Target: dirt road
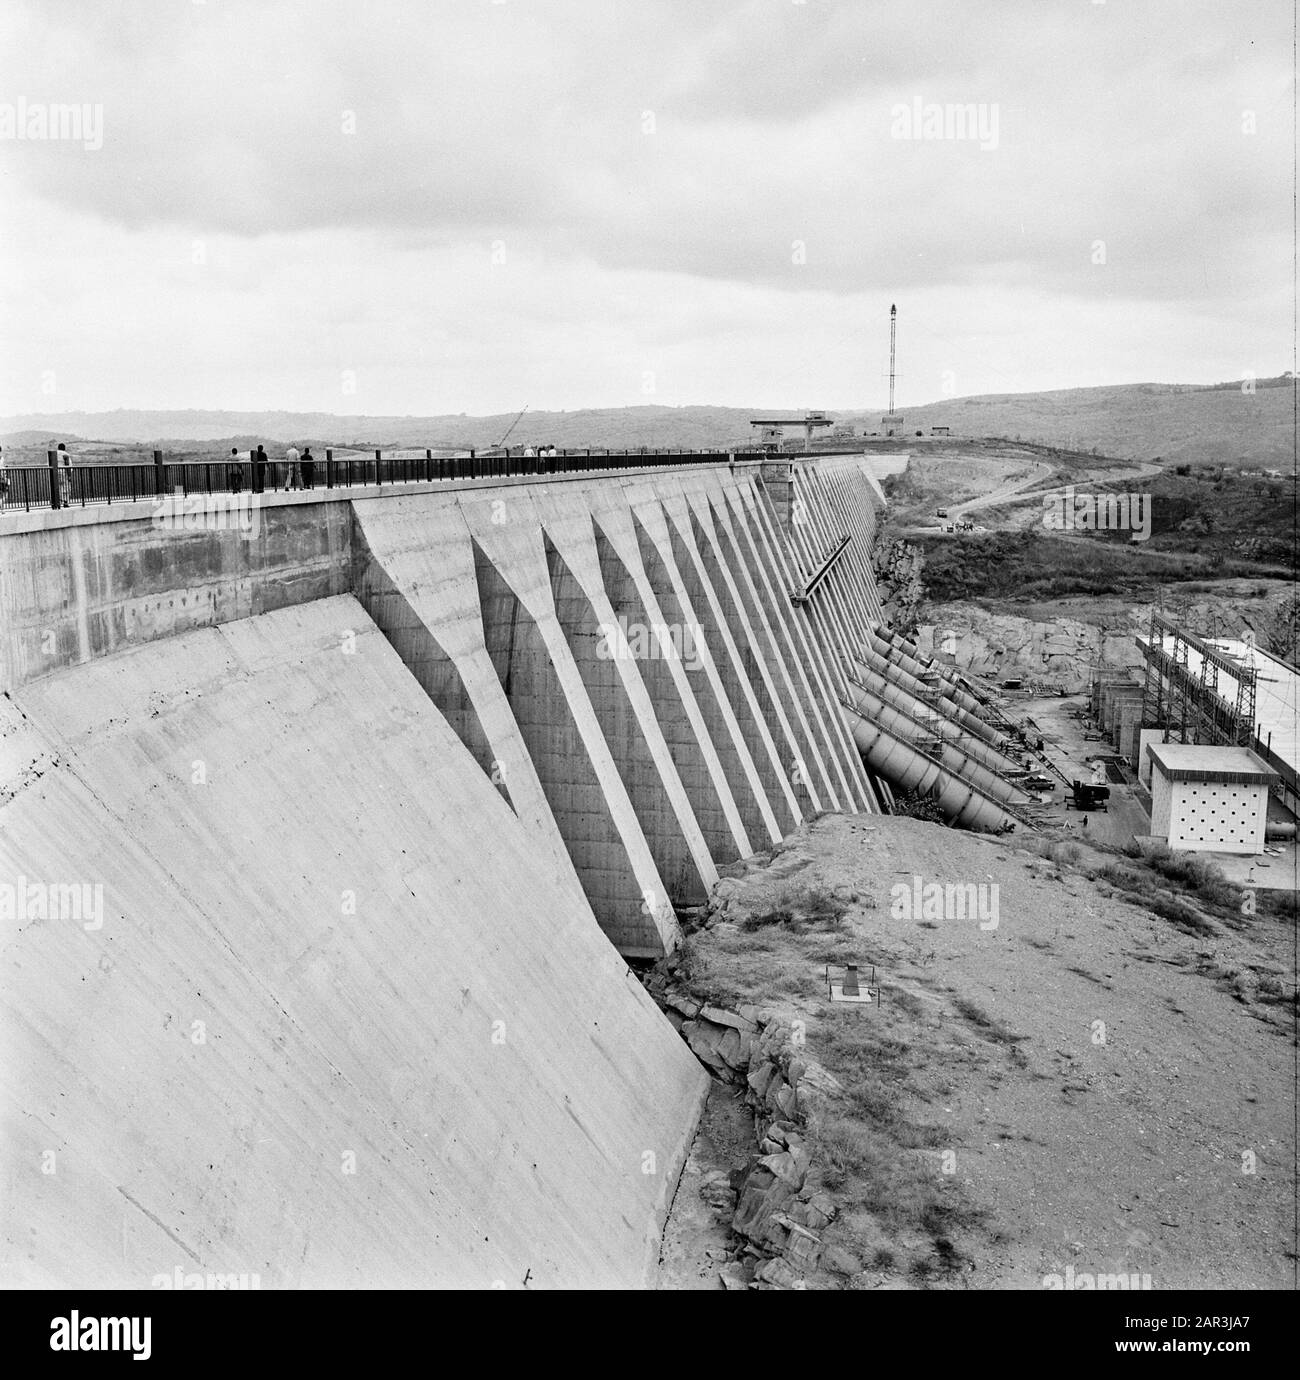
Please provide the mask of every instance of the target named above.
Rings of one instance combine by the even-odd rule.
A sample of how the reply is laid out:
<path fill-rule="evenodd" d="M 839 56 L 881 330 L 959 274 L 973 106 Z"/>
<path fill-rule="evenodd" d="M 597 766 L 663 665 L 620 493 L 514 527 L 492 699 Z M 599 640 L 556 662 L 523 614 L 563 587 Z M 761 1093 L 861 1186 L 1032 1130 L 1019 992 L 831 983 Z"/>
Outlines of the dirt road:
<path fill-rule="evenodd" d="M 1038 501 L 1045 497 L 1062 495 L 1072 488 L 1078 491 L 1081 486 L 1093 481 L 1109 485 L 1121 481 L 1149 478 L 1162 472 L 1160 464 L 1142 463 L 1128 468 L 1093 471 L 1084 470 L 1068 484 L 1034 491 L 1031 495 L 1021 492 L 1052 472 L 1051 467 L 1044 464 L 1038 465 L 1039 473 L 989 494 L 969 500 L 949 508 L 949 517 L 956 518 L 974 510 L 1013 503 Z"/>

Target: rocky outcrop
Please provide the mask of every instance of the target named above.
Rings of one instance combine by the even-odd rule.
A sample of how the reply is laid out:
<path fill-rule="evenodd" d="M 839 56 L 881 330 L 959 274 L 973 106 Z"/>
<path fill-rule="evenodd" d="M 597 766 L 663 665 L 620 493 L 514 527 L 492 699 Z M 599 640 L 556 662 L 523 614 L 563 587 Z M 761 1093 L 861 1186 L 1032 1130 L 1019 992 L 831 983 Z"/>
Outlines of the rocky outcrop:
<path fill-rule="evenodd" d="M 1110 606 L 1088 608 L 1085 602 L 1063 604 L 1063 614 L 1046 621 L 990 612 L 977 605 L 953 602 L 927 606 L 912 638 L 927 656 L 937 656 L 977 675 L 993 679 L 1012 677 L 1050 683 L 1068 694 L 1087 689 L 1097 662 L 1100 623 L 1105 623 L 1104 654 L 1106 670 L 1118 672 L 1144 664 L 1133 638 L 1148 631 L 1151 604 L 1137 604 L 1123 610 Z M 1239 638 L 1249 626 L 1263 645 L 1285 659 L 1294 651 L 1297 601 L 1293 586 L 1287 581 L 1239 580 L 1221 582 L 1216 591 L 1194 599 L 1168 597 L 1163 608 L 1193 634 L 1211 638 Z M 1076 606 L 1083 617 L 1076 619 L 1066 615 Z"/>
<path fill-rule="evenodd" d="M 936 606 L 929 610 L 929 621 L 919 626 L 914 639 L 925 655 L 938 657 L 976 675 L 995 680 L 1008 676 L 1047 683 L 1069 694 L 1087 689 L 1097 662 L 1099 628 L 1092 624 L 1065 618 L 1041 621 L 991 613 L 965 604 Z M 1133 640 L 1141 625 L 1135 622 L 1131 628 L 1107 630 L 1104 646 L 1106 665 L 1116 670 L 1143 664 Z"/>
<path fill-rule="evenodd" d="M 915 626 L 918 611 L 926 594 L 923 580 L 924 556 L 920 548 L 901 539 L 878 544 L 874 561 L 883 615 L 890 624 L 900 631 L 907 632 Z"/>
<path fill-rule="evenodd" d="M 729 1173 L 717 1170 L 705 1178 L 700 1193 L 711 1208 L 728 1222 L 735 1239 L 733 1257 L 719 1269 L 724 1288 L 803 1288 L 823 1268 L 843 1270 L 846 1262 L 833 1255 L 825 1260 L 822 1233 L 837 1215 L 836 1205 L 813 1181 L 809 1121 L 815 1118 L 821 1101 L 842 1091 L 834 1078 L 803 1051 L 802 1034 L 788 1023 L 746 1004 L 734 1012 L 700 1001 L 677 988 L 667 973 L 656 973 L 646 984 L 692 1050 L 714 1077 L 744 1088 L 744 1100 L 753 1113 L 757 1151 L 746 1164 Z"/>

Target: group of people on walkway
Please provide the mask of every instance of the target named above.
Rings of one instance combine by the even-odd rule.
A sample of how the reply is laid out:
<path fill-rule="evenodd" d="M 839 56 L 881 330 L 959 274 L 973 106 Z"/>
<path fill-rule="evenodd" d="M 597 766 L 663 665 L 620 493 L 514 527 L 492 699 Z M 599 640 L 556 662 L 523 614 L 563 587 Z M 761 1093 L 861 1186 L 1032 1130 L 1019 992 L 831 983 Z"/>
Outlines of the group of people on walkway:
<path fill-rule="evenodd" d="M 232 492 L 241 492 L 243 487 L 243 463 L 248 462 L 252 464 L 252 491 L 258 493 L 264 492 L 269 481 L 272 488 L 294 489 L 313 489 L 317 462 L 308 445 L 302 452 L 292 445 L 287 448 L 283 461 L 272 460 L 267 454 L 263 444 L 259 443 L 255 450 L 244 453 L 232 447 L 228 481 Z"/>
<path fill-rule="evenodd" d="M 313 489 L 317 463 L 309 446 L 301 452 L 294 446 L 287 448 L 283 461 L 272 461 L 260 443 L 256 449 L 244 452 L 232 447 L 227 479 L 231 492 L 240 493 L 245 485 L 243 464 L 252 463 L 252 492 L 264 492 L 269 481 L 271 487 L 289 489 Z M 72 458 L 65 443 L 50 443 L 56 458 L 56 490 L 61 508 L 70 504 L 72 485 Z M 4 505 L 11 487 L 3 449 L 0 445 L 0 506 Z"/>

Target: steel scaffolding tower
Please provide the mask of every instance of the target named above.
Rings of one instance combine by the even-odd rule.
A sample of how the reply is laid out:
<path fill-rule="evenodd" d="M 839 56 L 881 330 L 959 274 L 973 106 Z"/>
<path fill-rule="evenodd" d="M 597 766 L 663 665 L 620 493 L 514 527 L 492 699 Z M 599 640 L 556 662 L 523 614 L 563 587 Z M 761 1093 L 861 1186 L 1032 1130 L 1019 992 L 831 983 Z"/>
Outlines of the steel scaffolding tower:
<path fill-rule="evenodd" d="M 1177 622 L 1153 609 L 1146 642 L 1139 641 L 1146 663 L 1143 705 L 1143 725 L 1177 731 L 1181 742 L 1250 747 L 1255 737 L 1256 669 L 1244 659 L 1230 654 L 1183 630 Z M 1221 672 L 1231 679 L 1231 689 L 1220 687 Z M 1199 669 L 1192 671 L 1190 654 L 1194 651 L 1199 658 Z"/>

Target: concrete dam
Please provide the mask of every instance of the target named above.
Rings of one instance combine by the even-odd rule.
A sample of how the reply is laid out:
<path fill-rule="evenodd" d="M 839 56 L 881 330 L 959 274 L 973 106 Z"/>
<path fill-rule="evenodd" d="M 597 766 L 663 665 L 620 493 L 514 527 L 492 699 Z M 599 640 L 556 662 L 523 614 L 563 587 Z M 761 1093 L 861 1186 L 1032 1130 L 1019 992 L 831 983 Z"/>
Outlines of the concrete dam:
<path fill-rule="evenodd" d="M 177 1271 L 256 1276 L 262 1287 L 637 1287 L 647 1283 L 709 1078 L 628 967 L 669 953 L 679 938 L 677 911 L 703 901 L 724 865 L 769 847 L 816 812 L 889 810 L 895 788 L 934 796 L 952 822 L 990 830 L 1014 824 L 1022 797 L 1004 778 L 1012 750 L 953 676 L 882 627 L 871 562 L 881 492 L 861 455 L 828 455 L 628 471 L 262 495 L 249 523 L 183 522 L 142 503 L 4 515 L 0 528 L 0 911 L 4 938 L 4 1280 L 8 1285 L 148 1288 Z"/>

